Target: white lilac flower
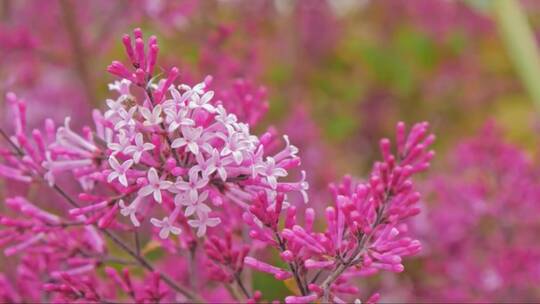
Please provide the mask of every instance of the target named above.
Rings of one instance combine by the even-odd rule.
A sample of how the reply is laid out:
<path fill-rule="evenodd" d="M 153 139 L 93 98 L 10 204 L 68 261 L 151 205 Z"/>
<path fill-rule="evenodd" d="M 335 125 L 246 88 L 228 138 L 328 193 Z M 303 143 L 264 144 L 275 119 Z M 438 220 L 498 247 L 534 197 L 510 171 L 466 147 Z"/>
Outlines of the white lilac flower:
<path fill-rule="evenodd" d="M 140 197 L 136 197 L 134 201 L 128 206 L 126 206 L 124 200 L 121 199 L 119 202 L 119 207 L 121 208 L 120 213 L 124 216 L 129 216 L 132 223 L 135 227 L 139 227 L 140 226 L 140 222 L 137 218 L 136 214 L 139 202 L 140 202 Z"/>
<path fill-rule="evenodd" d="M 204 94 L 204 90 L 206 86 L 204 82 L 202 82 L 197 84 L 192 88 L 189 86 L 185 84 L 182 84 L 178 86 L 178 87 L 186 92 L 191 92 L 192 94 L 196 94 L 200 95 Z"/>
<path fill-rule="evenodd" d="M 172 99 L 175 103 L 176 104 L 183 106 L 185 106 L 188 104 L 187 103 L 193 94 L 194 92 L 190 90 L 183 93 L 183 94 L 179 92 L 176 88 L 172 87 L 170 90 L 171 95 L 173 99 Z"/>
<path fill-rule="evenodd" d="M 182 126 L 193 126 L 196 124 L 195 123 L 192 119 L 187 116 L 189 110 L 185 108 L 181 108 L 177 110 L 174 108 L 170 108 L 165 110 L 166 116 L 166 121 L 169 125 L 168 130 L 166 130 L 170 133 L 173 132 L 177 129 Z"/>
<path fill-rule="evenodd" d="M 197 164 L 193 166 L 190 170 L 190 174 L 196 174 L 200 172 L 202 176 L 202 177 L 206 178 L 210 176 L 217 169 L 215 165 L 216 160 L 215 158 L 211 156 L 206 159 L 205 158 L 202 153 L 198 153 L 196 157 Z M 212 151 L 216 151 L 215 149 Z"/>
<path fill-rule="evenodd" d="M 197 236 L 200 237 L 204 236 L 206 233 L 207 227 L 214 227 L 218 225 L 222 221 L 218 218 L 210 218 L 208 213 L 199 213 L 201 214 L 197 214 L 199 218 L 192 220 L 188 220 L 188 224 L 192 227 L 197 228 Z"/>
<path fill-rule="evenodd" d="M 186 208 L 184 212 L 184 216 L 188 217 L 196 213 L 207 213 L 211 211 L 210 207 L 205 204 L 204 203 L 208 197 L 208 191 L 205 191 L 199 195 L 196 201 L 192 201 L 188 198 L 186 194 L 180 194 L 176 195 L 175 200 L 175 204 L 178 205 L 185 206 Z"/>
<path fill-rule="evenodd" d="M 170 188 L 173 184 L 172 182 L 160 179 L 157 172 L 156 168 L 150 168 L 147 176 L 148 184 L 142 188 L 138 191 L 139 196 L 147 196 L 151 194 L 156 202 L 161 203 L 162 201 L 162 196 L 161 191 Z"/>
<path fill-rule="evenodd" d="M 135 136 L 134 141 L 135 141 L 135 145 L 131 145 L 125 148 L 125 153 L 132 155 L 135 163 L 139 163 L 143 152 L 153 150 L 155 147 L 155 145 L 151 143 L 145 143 L 143 138 L 143 134 L 138 132 Z"/>
<path fill-rule="evenodd" d="M 221 105 L 216 106 L 216 115 L 215 117 L 216 121 L 220 122 L 224 125 L 226 126 L 233 125 L 237 123 L 237 116 L 231 113 L 227 113 L 226 109 Z"/>
<path fill-rule="evenodd" d="M 191 172 L 193 174 L 189 174 L 189 180 L 185 181 L 181 178 L 176 182 L 174 186 L 174 190 L 179 193 L 186 193 L 188 199 L 192 202 L 196 202 L 198 198 L 199 194 L 199 190 L 206 186 L 209 182 L 208 178 L 200 178 L 198 174 Z"/>
<path fill-rule="evenodd" d="M 112 91 L 116 91 L 122 96 L 131 95 L 130 90 L 131 81 L 127 79 L 121 79 L 123 80 L 113 82 L 108 84 L 108 89 Z"/>
<path fill-rule="evenodd" d="M 187 145 L 187 150 L 191 152 L 196 155 L 199 154 L 200 147 L 201 148 L 208 152 L 212 150 L 212 148 L 208 141 L 212 135 L 203 133 L 203 128 L 201 127 L 194 128 L 185 126 L 187 127 L 181 127 L 183 137 L 178 138 L 173 141 L 171 147 L 174 148 L 180 148 Z"/>
<path fill-rule="evenodd" d="M 137 107 L 133 106 L 135 107 L 131 107 L 127 112 L 125 109 L 120 109 L 118 112 L 120 118 L 116 123 L 114 127 L 116 131 L 117 130 L 127 127 L 131 128 L 135 127 L 136 123 L 135 119 L 133 117 L 134 114 L 137 109 Z"/>
<path fill-rule="evenodd" d="M 124 109 L 123 103 L 123 99 L 120 98 L 116 100 L 110 99 L 106 99 L 106 103 L 109 108 L 104 114 L 104 118 L 108 119 L 116 115 L 119 115 L 119 111 Z"/>
<path fill-rule="evenodd" d="M 239 165 L 243 162 L 244 158 L 244 152 L 250 149 L 251 145 L 245 138 L 242 133 L 233 133 L 229 138 L 228 136 L 225 147 L 221 151 L 221 156 L 231 155 L 237 165 Z"/>
<path fill-rule="evenodd" d="M 115 155 L 119 153 L 123 153 L 130 144 L 130 140 L 127 135 L 125 131 L 121 129 L 117 137 L 118 138 L 118 142 L 114 142 L 108 143 L 108 148 L 113 151 L 111 155 Z"/>
<path fill-rule="evenodd" d="M 116 179 L 124 186 L 127 187 L 128 185 L 127 178 L 126 174 L 127 172 L 133 164 L 133 160 L 130 160 L 132 159 L 127 160 L 121 164 L 118 161 L 114 156 L 109 157 L 109 162 L 110 166 L 113 170 L 108 176 L 107 180 L 109 183 Z"/>
<path fill-rule="evenodd" d="M 276 189 L 277 185 L 277 178 L 287 176 L 287 171 L 281 167 L 277 167 L 275 161 L 273 157 L 267 157 L 265 162 L 259 164 L 255 166 L 255 172 L 260 175 L 265 176 L 268 183 L 272 189 Z"/>
<path fill-rule="evenodd" d="M 158 105 L 154 107 L 152 111 L 145 107 L 140 107 L 139 111 L 144 118 L 145 120 L 144 119 L 143 125 L 149 127 L 158 125 L 163 122 L 163 118 L 161 117 L 162 107 Z"/>
<path fill-rule="evenodd" d="M 159 234 L 160 238 L 164 239 L 168 238 L 169 234 L 171 233 L 177 235 L 179 235 L 182 231 L 179 227 L 173 226 L 173 225 L 167 216 L 161 220 L 155 219 L 157 218 L 153 218 L 149 221 L 156 227 L 161 228 Z"/>
<path fill-rule="evenodd" d="M 209 102 L 213 97 L 214 96 L 214 92 L 213 91 L 209 91 L 200 96 L 197 94 L 193 94 L 189 103 L 188 107 L 191 109 L 202 108 L 209 112 L 210 113 L 214 113 L 215 111 L 215 107 L 211 104 Z"/>

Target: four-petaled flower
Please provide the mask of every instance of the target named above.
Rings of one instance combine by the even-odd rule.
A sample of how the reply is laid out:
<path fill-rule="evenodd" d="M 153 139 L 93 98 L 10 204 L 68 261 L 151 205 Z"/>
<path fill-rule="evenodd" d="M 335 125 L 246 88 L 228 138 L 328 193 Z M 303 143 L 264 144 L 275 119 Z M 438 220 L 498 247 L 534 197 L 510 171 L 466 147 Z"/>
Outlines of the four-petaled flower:
<path fill-rule="evenodd" d="M 197 201 L 199 195 L 198 190 L 206 186 L 209 181 L 207 177 L 200 178 L 197 172 L 192 171 L 189 175 L 189 179 L 187 182 L 180 178 L 174 185 L 175 190 L 180 193 L 184 192 L 187 193 L 187 199 L 192 203 Z"/>
<path fill-rule="evenodd" d="M 188 223 L 191 227 L 197 228 L 197 236 L 200 237 L 204 236 L 206 233 L 207 227 L 214 227 L 218 225 L 222 221 L 218 218 L 210 218 L 208 213 L 202 213 L 198 214 L 198 219 L 189 220 Z"/>
<path fill-rule="evenodd" d="M 123 129 L 119 131 L 118 138 L 118 142 L 112 142 L 108 144 L 108 148 L 112 150 L 113 151 L 111 155 L 115 155 L 119 153 L 124 152 L 126 148 L 130 145 L 130 141 L 125 131 Z"/>
<path fill-rule="evenodd" d="M 140 223 L 136 215 L 138 203 L 140 202 L 140 197 L 138 197 L 128 206 L 126 206 L 124 200 L 121 199 L 119 202 L 119 205 L 121 209 L 120 212 L 123 216 L 129 216 L 132 223 L 135 227 L 139 227 Z"/>
<path fill-rule="evenodd" d="M 277 185 L 277 177 L 283 177 L 287 176 L 287 172 L 285 169 L 276 166 L 275 161 L 273 157 L 267 157 L 266 162 L 262 162 L 262 163 L 255 166 L 255 172 L 263 176 L 265 176 L 268 183 L 272 189 L 276 189 Z"/>
<path fill-rule="evenodd" d="M 154 107 L 152 111 L 145 107 L 140 107 L 139 111 L 145 119 L 143 123 L 143 125 L 148 127 L 158 125 L 163 122 L 163 118 L 161 117 L 162 107 L 158 105 Z"/>
<path fill-rule="evenodd" d="M 135 163 L 139 163 L 140 160 L 143 152 L 151 150 L 155 148 L 155 145 L 151 143 L 144 143 L 143 136 L 140 132 L 135 135 L 135 145 L 132 145 L 125 148 L 125 153 L 130 154 L 132 154 Z"/>
<path fill-rule="evenodd" d="M 107 98 L 106 103 L 109 108 L 104 114 L 104 118 L 108 119 L 119 113 L 120 110 L 124 110 L 123 101 L 123 99 L 119 98 L 118 100 L 108 99 Z"/>
<path fill-rule="evenodd" d="M 133 116 L 138 107 L 135 106 L 131 108 L 127 111 L 124 109 L 119 109 L 118 113 L 120 117 L 120 119 L 114 126 L 115 130 L 117 130 L 121 129 L 125 127 L 133 128 L 136 124 L 136 122 Z"/>
<path fill-rule="evenodd" d="M 172 99 L 170 99 L 164 102 L 164 105 L 169 104 L 174 104 L 172 105 L 178 104 L 184 106 L 186 106 L 186 101 L 188 101 L 191 97 L 193 93 L 191 90 L 184 92 L 184 94 L 180 93 L 176 88 L 172 87 L 171 87 L 169 91 L 171 93 Z"/>
<path fill-rule="evenodd" d="M 199 195 L 196 201 L 192 201 L 186 197 L 188 196 L 184 194 L 178 194 L 175 198 L 175 204 L 178 205 L 187 206 L 184 212 L 184 216 L 188 217 L 196 213 L 199 214 L 204 213 L 208 213 L 212 210 L 203 202 L 208 198 L 208 191 L 205 191 Z"/>
<path fill-rule="evenodd" d="M 134 163 L 132 159 L 127 160 L 121 164 L 118 161 L 114 156 L 109 157 L 109 162 L 110 166 L 113 170 L 108 176 L 107 180 L 109 183 L 116 179 L 124 186 L 127 187 L 128 183 L 126 174 L 129 169 L 133 164 Z"/>
<path fill-rule="evenodd" d="M 127 96 L 131 95 L 130 90 L 131 81 L 127 79 L 121 79 L 123 80 L 113 82 L 108 84 L 108 89 L 112 91 L 113 90 L 117 91 L 121 96 Z"/>
<path fill-rule="evenodd" d="M 190 102 L 188 106 L 191 109 L 202 108 L 211 113 L 215 112 L 215 107 L 212 105 L 208 103 L 213 97 L 214 96 L 214 92 L 212 91 L 208 91 L 201 96 L 198 94 L 193 94 L 193 95 Z"/>
<path fill-rule="evenodd" d="M 145 186 L 139 190 L 138 194 L 141 196 L 147 196 L 153 194 L 153 199 L 159 203 L 163 202 L 162 201 L 162 196 L 161 191 L 170 188 L 173 184 L 172 182 L 164 180 L 160 180 L 156 168 L 150 168 L 147 177 L 148 181 L 148 185 Z"/>
<path fill-rule="evenodd" d="M 197 164 L 193 166 L 190 170 L 191 175 L 196 173 L 201 172 L 202 176 L 205 177 L 209 177 L 212 173 L 216 171 L 217 167 L 216 169 L 215 163 L 216 159 L 212 156 L 205 160 L 203 155 L 204 154 L 200 153 L 196 155 L 196 158 Z M 215 148 L 214 151 L 216 151 Z"/>
<path fill-rule="evenodd" d="M 176 109 L 171 107 L 165 110 L 167 123 L 169 123 L 168 132 L 173 132 L 181 126 L 191 126 L 195 125 L 195 123 L 192 119 L 187 117 L 188 110 L 185 108 Z"/>
<path fill-rule="evenodd" d="M 196 155 L 199 154 L 199 148 L 202 148 L 208 152 L 212 150 L 211 146 L 208 142 L 211 137 L 211 134 L 203 134 L 203 128 L 201 127 L 194 128 L 186 126 L 181 128 L 183 137 L 178 138 L 173 141 L 171 147 L 174 148 L 178 148 L 186 146 L 189 151 Z"/>
<path fill-rule="evenodd" d="M 239 165 L 243 162 L 244 156 L 243 151 L 248 148 L 252 144 L 245 138 L 244 134 L 237 132 L 239 133 L 233 133 L 226 141 L 226 145 L 221 151 L 221 156 L 226 156 L 230 154 L 233 158 L 236 164 Z"/>
<path fill-rule="evenodd" d="M 183 231 L 178 227 L 172 225 L 174 224 L 170 222 L 168 217 L 166 216 L 161 221 L 155 218 L 153 218 L 149 221 L 156 227 L 161 228 L 159 234 L 160 238 L 164 239 L 168 238 L 169 234 L 171 233 L 177 235 L 178 235 Z"/>
<path fill-rule="evenodd" d="M 206 86 L 204 82 L 202 82 L 197 84 L 192 88 L 189 86 L 185 84 L 183 84 L 179 85 L 179 88 L 183 90 L 187 93 L 187 92 L 191 92 L 191 94 L 195 94 L 202 95 Z"/>

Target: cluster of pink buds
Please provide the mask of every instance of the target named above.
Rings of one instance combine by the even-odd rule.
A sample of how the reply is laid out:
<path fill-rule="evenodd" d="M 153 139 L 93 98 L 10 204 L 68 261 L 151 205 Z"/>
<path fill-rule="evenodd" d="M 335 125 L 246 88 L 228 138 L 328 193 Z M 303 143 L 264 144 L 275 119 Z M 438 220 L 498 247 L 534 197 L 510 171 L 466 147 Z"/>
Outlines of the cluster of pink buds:
<path fill-rule="evenodd" d="M 245 245 L 238 248 L 233 248 L 232 234 L 229 230 L 225 235 L 223 240 L 215 236 L 210 236 L 205 244 L 205 250 L 206 254 L 209 258 L 208 265 L 210 273 L 209 275 L 218 281 L 233 282 L 235 278 L 241 274 L 243 269 L 243 260 L 249 251 L 249 247 Z"/>
<path fill-rule="evenodd" d="M 223 102 L 223 106 L 230 112 L 234 113 L 243 121 L 252 126 L 256 125 L 268 110 L 267 93 L 266 88 L 262 86 L 255 86 L 251 81 L 243 79 L 238 79 L 233 83 L 231 88 L 222 90 L 220 97 Z"/>
<path fill-rule="evenodd" d="M 294 278 L 302 295 L 286 297 L 286 303 L 309 303 L 321 298 L 330 302 L 345 303 L 340 294 L 355 294 L 359 291 L 349 280 L 354 277 L 370 275 L 382 270 L 397 272 L 403 271 L 402 257 L 417 254 L 421 247 L 419 242 L 406 236 L 407 226 L 404 220 L 419 213 L 420 209 L 416 206 L 420 198 L 419 193 L 415 191 L 411 179 L 412 175 L 427 168 L 435 152 L 427 150 L 435 137 L 428 134 L 428 123 L 421 123 L 414 125 L 408 136 L 405 136 L 405 125 L 400 122 L 397 126 L 397 155 L 390 154 L 390 140 L 384 139 L 381 142 L 383 161 L 375 164 L 371 176 L 367 182 L 356 182 L 347 176 L 340 185 L 330 186 L 334 196 L 335 206 L 326 208 L 326 231 L 316 232 L 314 228 L 315 214 L 313 208 L 307 208 L 304 215 L 304 224 L 300 225 L 296 219 L 296 209 L 293 205 L 285 209 L 283 195 L 278 193 L 275 200 L 269 202 L 263 192 L 244 215 L 245 222 L 252 227 L 251 237 L 277 249 L 281 258 L 289 267 L 284 269 L 267 264 L 252 257 L 246 257 L 245 265 L 270 274 L 279 280 Z M 378 296 L 374 295 L 368 302 L 375 301 Z"/>
<path fill-rule="evenodd" d="M 13 282 L 0 282 L 0 289 L 16 291 L 22 288 L 28 289 L 29 299 L 39 299 L 44 277 L 54 281 L 63 279 L 68 280 L 72 275 L 80 276 L 94 273 L 96 267 L 104 262 L 107 255 L 104 241 L 96 228 L 90 225 L 85 225 L 85 216 L 79 216 L 74 220 L 63 218 L 38 207 L 21 196 L 6 200 L 6 205 L 16 214 L 23 215 L 16 217 L 4 216 L 0 217 L 0 227 L 5 228 L 0 231 L 0 245 L 7 245 L 4 249 L 4 255 L 8 257 L 16 255 L 20 256 L 20 263 L 17 269 L 17 280 Z M 0 299 L 19 302 L 14 291 L 12 294 Z M 65 290 L 73 290 L 65 286 Z M 89 298 L 93 297 L 88 293 Z"/>

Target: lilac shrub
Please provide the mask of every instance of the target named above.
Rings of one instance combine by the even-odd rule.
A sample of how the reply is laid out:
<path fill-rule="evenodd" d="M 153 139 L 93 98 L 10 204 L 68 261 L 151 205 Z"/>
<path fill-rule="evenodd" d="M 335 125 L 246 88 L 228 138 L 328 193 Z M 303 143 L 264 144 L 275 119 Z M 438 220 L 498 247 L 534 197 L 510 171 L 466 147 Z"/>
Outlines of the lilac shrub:
<path fill-rule="evenodd" d="M 69 116 L 58 128 L 52 120 L 46 120 L 43 129 L 26 130 L 26 103 L 11 92 L 6 96 L 13 113 L 14 135 L 1 134 L 9 145 L 1 151 L 0 176 L 22 183 L 43 183 L 56 192 L 54 207 L 23 195 L 6 199 L 9 210 L 0 217 L 0 243 L 4 248 L 4 256 L 18 256 L 13 272 L 0 276 L 0 299 L 11 302 L 44 301 L 114 302 L 121 300 L 148 302 L 261 301 L 262 293 L 253 290 L 245 269 L 253 269 L 272 274 L 278 280 L 294 279 L 298 293 L 284 298 L 287 303 L 304 303 L 322 300 L 339 303 L 356 298 L 358 291 L 352 279 L 382 271 L 403 272 L 402 258 L 420 252 L 420 243 L 407 235 L 406 219 L 417 214 L 420 195 L 413 186 L 411 176 L 427 168 L 434 153 L 428 149 L 435 137 L 428 133 L 428 123 L 415 124 L 407 136 L 404 123 L 397 124 L 397 150 L 393 155 L 389 139 L 381 140 L 382 161 L 376 163 L 368 180 L 363 182 L 346 176 L 340 184 L 330 186 L 334 203 L 325 210 L 326 226 L 319 232 L 314 208 L 305 209 L 303 223 L 296 219 L 302 205 L 289 202 L 296 196 L 307 204 L 309 187 L 296 147 L 272 128 L 257 137 L 249 129 L 266 111 L 265 91 L 254 95 L 244 93 L 253 89 L 249 83 L 236 83 L 236 93 L 214 93 L 210 88 L 213 79 L 209 75 L 196 84 L 177 84 L 179 70 L 175 67 L 161 71 L 157 63 L 159 48 L 155 35 L 145 40 L 140 29 L 135 29 L 133 36 L 125 35 L 122 40 L 129 62 L 114 61 L 106 69 L 119 79 L 108 86 L 115 96 L 107 100 L 107 111 L 93 110 L 93 124 L 77 132 L 71 128 Z M 273 266 L 261 252 L 263 248 L 276 250 L 286 267 Z M 157 246 L 163 257 L 150 259 L 146 253 Z M 376 293 L 367 299 L 371 303 L 379 298 Z M 79 189 L 76 195 L 65 189 L 75 189 L 74 183 Z M 293 172 L 301 178 L 290 179 Z"/>

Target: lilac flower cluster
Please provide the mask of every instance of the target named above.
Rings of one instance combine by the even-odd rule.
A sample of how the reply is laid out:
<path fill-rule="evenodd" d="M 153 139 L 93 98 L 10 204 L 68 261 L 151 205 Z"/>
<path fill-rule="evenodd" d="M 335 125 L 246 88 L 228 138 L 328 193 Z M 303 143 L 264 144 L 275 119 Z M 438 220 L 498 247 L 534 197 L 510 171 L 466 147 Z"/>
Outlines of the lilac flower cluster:
<path fill-rule="evenodd" d="M 358 182 L 347 176 L 340 185 L 331 185 L 335 205 L 326 209 L 326 230 L 319 232 L 314 231 L 315 213 L 312 208 L 306 209 L 303 226 L 297 222 L 296 208 L 292 205 L 285 210 L 283 194 L 278 195 L 275 201 L 269 201 L 263 192 L 244 215 L 245 222 L 253 228 L 250 232 L 251 237 L 277 249 L 282 260 L 289 265 L 289 269 L 284 269 L 267 264 L 252 257 L 247 257 L 244 261 L 246 265 L 261 271 L 272 274 L 277 280 L 286 280 L 294 277 L 302 296 L 291 296 L 284 299 L 288 303 L 309 303 L 321 298 L 336 303 L 345 303 L 339 294 L 356 294 L 359 290 L 350 283 L 351 278 L 373 274 L 381 270 L 396 272 L 403 272 L 402 257 L 413 255 L 420 251 L 420 242 L 405 236 L 407 232 L 407 225 L 404 220 L 419 213 L 420 209 L 416 206 L 421 196 L 415 191 L 411 179 L 412 175 L 427 168 L 435 152 L 427 150 L 436 137 L 428 134 L 428 123 L 420 123 L 413 126 L 409 135 L 405 137 L 405 125 L 400 122 L 397 126 L 397 155 L 391 154 L 390 141 L 384 138 L 380 144 L 384 161 L 375 164 L 368 182 Z M 367 302 L 376 301 L 378 295 L 374 295 Z"/>
<path fill-rule="evenodd" d="M 153 84 L 152 78 L 155 67 L 158 48 L 155 36 L 149 38 L 146 52 L 141 31 L 135 30 L 135 41 L 133 45 L 130 36 L 124 36 L 123 41 L 134 71 L 130 72 L 122 63 L 114 61 L 107 70 L 123 79 L 109 86 L 120 95 L 115 99 L 106 101 L 109 108 L 104 114 L 94 112 L 95 136 L 85 138 L 78 135 L 69 128 L 69 117 L 64 127 L 58 129 L 55 142 L 51 145 L 52 153 L 44 165 L 48 170 L 47 177 L 52 184 L 56 173 L 68 170 L 76 173 L 86 189 L 91 190 L 95 183 L 106 183 L 115 191 L 117 203 L 100 201 L 81 212 L 103 209 L 105 213 L 118 209 L 122 215 L 129 216 L 134 226 L 140 226 L 138 215 L 150 205 L 161 204 L 165 201 L 174 202 L 175 207 L 172 212 L 161 219 L 153 218 L 149 221 L 160 230 L 160 236 L 165 239 L 170 233 L 179 234 L 181 229 L 173 225 L 180 214 L 192 218 L 188 223 L 198 230 L 197 235 L 203 237 L 208 227 L 214 227 L 221 222 L 220 218 L 212 216 L 210 205 L 219 206 L 225 203 L 247 204 L 245 199 L 260 191 L 265 191 L 270 197 L 279 189 L 285 187 L 279 180 L 288 175 L 287 170 L 298 166 L 297 150 L 284 136 L 286 147 L 276 155 L 266 155 L 265 150 L 265 135 L 260 139 L 250 134 L 249 125 L 238 121 L 236 116 L 227 112 L 220 101 L 213 102 L 214 92 L 206 89 L 211 80 L 211 76 L 192 87 L 184 84 L 177 86 L 172 85 L 178 74 L 178 69 L 172 68 L 165 79 Z M 131 82 L 144 90 L 145 99 L 139 103 L 130 91 Z M 289 191 L 305 191 L 306 186 L 300 182 L 285 184 Z"/>
<path fill-rule="evenodd" d="M 262 294 L 245 283 L 245 266 L 272 274 L 278 280 L 294 279 L 300 295 L 286 297 L 288 303 L 304 303 L 322 300 L 340 303 L 359 291 L 350 279 L 384 270 L 403 272 L 402 257 L 416 254 L 420 249 L 419 242 L 407 237 L 406 219 L 417 214 L 419 195 L 413 188 L 410 176 L 427 168 L 434 153 L 427 149 L 435 137 L 428 134 L 428 123 L 415 124 L 407 137 L 403 122 L 397 125 L 397 153 L 392 155 L 389 140 L 381 140 L 383 161 L 375 164 L 368 182 L 358 182 L 347 176 L 340 185 L 331 186 L 335 206 L 326 208 L 326 230 L 317 233 L 315 210 L 306 208 L 303 225 L 296 218 L 299 205 L 291 204 L 294 195 L 307 204 L 309 187 L 305 172 L 296 169 L 301 165 L 297 147 L 291 145 L 287 136 L 280 138 L 272 127 L 260 136 L 251 135 L 250 126 L 258 121 L 267 109 L 264 89 L 255 89 L 249 82 L 237 81 L 233 92 L 215 94 L 209 89 L 213 80 L 209 75 L 201 83 L 175 85 L 180 71 L 174 67 L 165 72 L 162 80 L 156 75 L 159 47 L 155 35 L 145 41 L 141 29 L 135 29 L 133 37 L 126 35 L 122 39 L 129 62 L 113 61 L 107 71 L 121 79 L 108 86 L 117 97 L 106 100 L 106 112 L 93 110 L 94 127 L 84 127 L 80 133 L 72 129 L 69 116 L 59 128 L 49 119 L 42 130 L 27 131 L 25 102 L 12 93 L 6 95 L 14 116 L 15 136 L 0 132 L 11 147 L 0 150 L 0 175 L 21 184 L 47 184 L 67 205 L 35 204 L 25 197 L 17 196 L 6 200 L 13 212 L 0 216 L 0 241 L 6 256 L 20 255 L 20 261 L 16 267 L 17 275 L 31 291 L 22 290 L 0 276 L 0 299 L 8 301 L 59 301 L 110 302 L 117 298 L 138 302 L 158 302 L 201 301 L 214 299 L 197 290 L 202 287 L 219 296 L 221 291 L 212 284 L 217 282 L 228 292 L 219 299 L 255 302 L 262 300 Z M 170 255 L 156 263 L 147 259 L 140 243 L 145 227 L 153 227 L 146 249 L 157 245 Z M 275 248 L 288 268 L 275 267 L 256 256 L 260 248 Z M 171 264 L 180 267 L 177 253 L 187 265 L 182 272 L 169 277 Z M 65 179 L 77 182 L 78 194 L 75 198 L 65 187 Z M 133 278 L 129 271 L 132 266 L 144 269 L 144 275 Z M 107 238 L 125 254 L 117 257 L 108 245 Z M 127 244 L 122 234 L 135 234 L 135 245 Z M 115 263 L 123 265 L 122 274 L 108 265 Z M 289 175 L 294 171 L 302 177 L 294 182 Z M 372 303 L 379 297 L 376 293 L 367 300 Z M 105 266 L 106 279 L 99 272 Z M 229 105 L 239 116 L 228 112 Z M 236 99 L 243 107 L 233 104 Z"/>

